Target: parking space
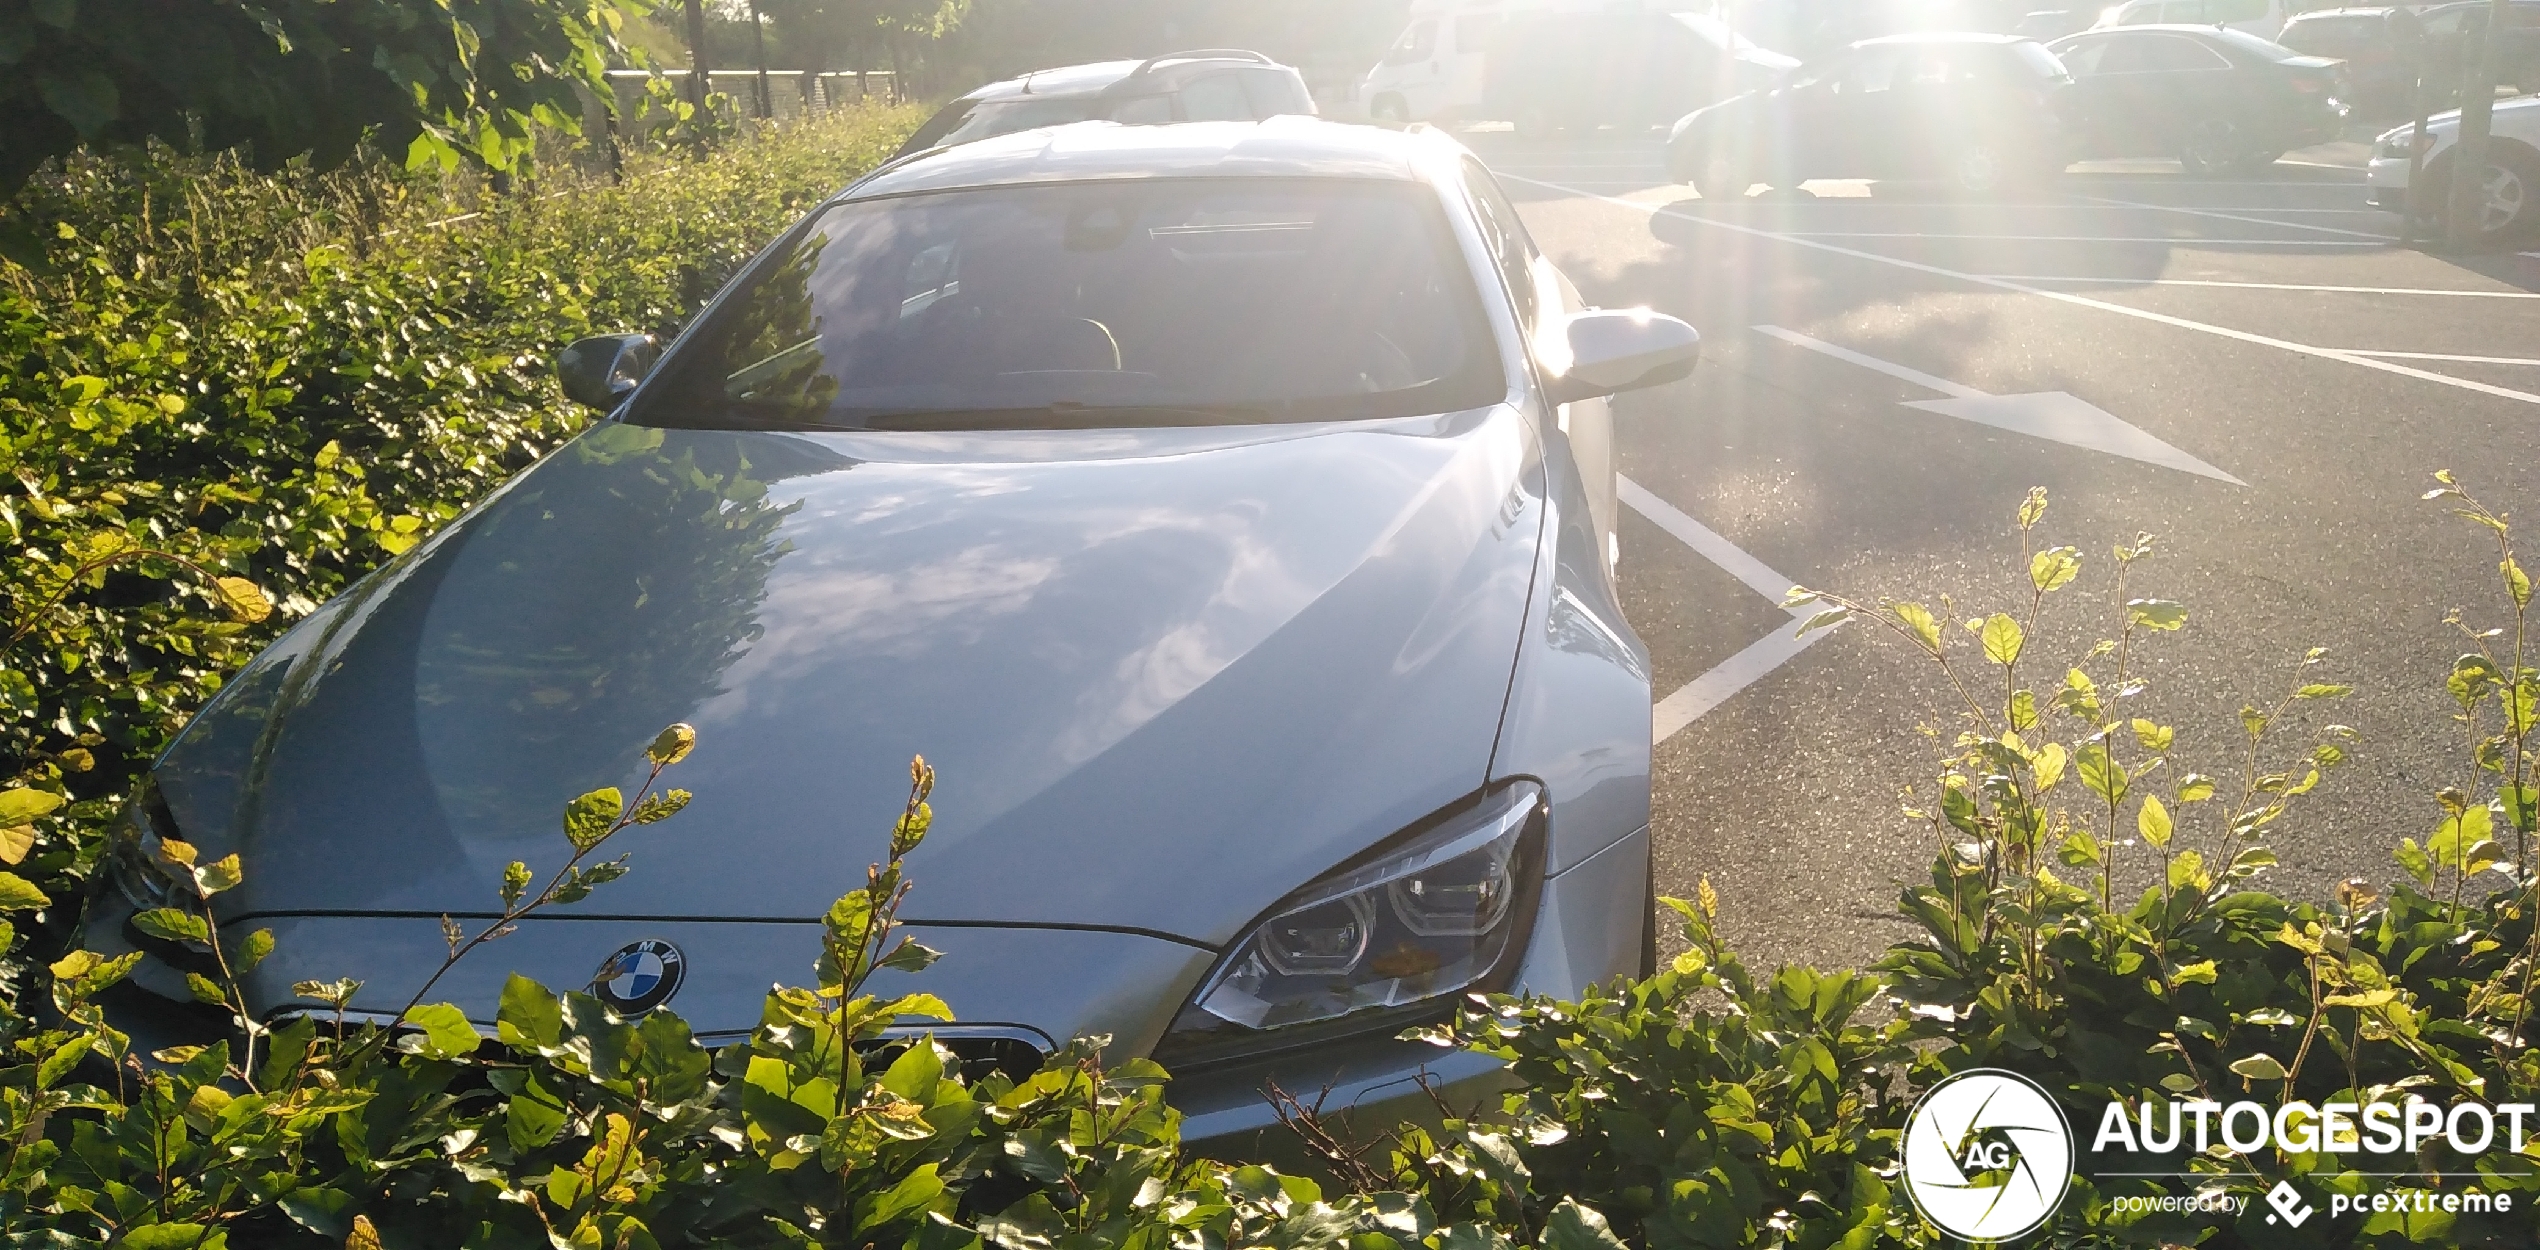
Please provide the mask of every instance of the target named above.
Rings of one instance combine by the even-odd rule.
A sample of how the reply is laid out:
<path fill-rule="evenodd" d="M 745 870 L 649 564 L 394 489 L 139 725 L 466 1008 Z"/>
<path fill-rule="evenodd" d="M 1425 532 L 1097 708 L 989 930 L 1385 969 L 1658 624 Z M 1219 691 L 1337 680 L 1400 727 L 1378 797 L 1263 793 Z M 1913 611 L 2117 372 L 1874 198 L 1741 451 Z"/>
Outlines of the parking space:
<path fill-rule="evenodd" d="M 1625 595 L 1661 680 L 1657 839 L 1662 891 L 1682 892 L 1707 875 L 1729 901 L 1730 930 L 1757 958 L 1854 961 L 1890 940 L 1896 886 L 1923 873 L 1931 845 L 1897 813 L 1900 788 L 1929 778 L 1934 749 L 1915 726 L 1939 723 L 1931 675 L 1857 626 L 1805 646 L 1763 592 L 1774 579 L 1991 611 L 2018 578 L 2009 511 L 2033 484 L 2053 493 L 2049 538 L 2092 552 L 2090 605 L 2105 618 L 2109 544 L 2153 530 L 2163 553 L 2128 590 L 2189 602 L 2192 628 L 2162 642 L 2144 713 L 2175 721 L 2225 763 L 2239 705 L 2274 687 L 2304 647 L 2326 644 L 2358 695 L 2335 714 L 2365 734 L 2359 763 L 2278 838 L 2288 888 L 2314 888 L 2355 873 L 2385 876 L 2391 832 L 2433 822 L 2432 779 L 2452 745 L 2423 738 L 2453 649 L 2441 617 L 2454 604 L 2488 605 L 2493 548 L 2418 497 L 2436 468 L 2455 468 L 2504 507 L 2540 487 L 2540 321 L 2540 256 L 2444 257 L 2398 244 L 2395 217 L 2367 205 L 2357 143 L 2298 152 L 2248 178 L 2189 180 L 2167 161 L 2084 165 L 2046 189 L 1978 201 L 1886 182 L 1823 182 L 1716 204 L 1669 180 L 1655 139 L 1548 142 L 1483 132 L 1464 137 L 1501 175 L 1539 240 L 1596 304 L 1648 303 L 1696 322 L 1707 354 L 1694 380 L 1622 404 Z M 2059 657 L 2086 649 L 2100 622 L 2073 620 L 2042 636 Z"/>

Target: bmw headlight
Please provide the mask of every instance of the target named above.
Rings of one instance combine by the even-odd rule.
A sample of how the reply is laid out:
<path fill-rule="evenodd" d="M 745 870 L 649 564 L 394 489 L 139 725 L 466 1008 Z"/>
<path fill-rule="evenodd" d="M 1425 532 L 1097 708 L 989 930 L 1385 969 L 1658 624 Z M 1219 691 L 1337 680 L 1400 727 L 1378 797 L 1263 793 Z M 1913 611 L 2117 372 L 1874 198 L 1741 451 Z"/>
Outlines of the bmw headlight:
<path fill-rule="evenodd" d="M 1284 1042 L 1290 1029 L 1317 1038 L 1333 1030 L 1381 1027 L 1415 1007 L 1464 991 L 1500 989 L 1521 951 L 1536 896 L 1546 810 L 1540 786 L 1522 781 L 1492 790 L 1286 897 L 1231 946 L 1176 1019 L 1158 1053 L 1183 1063 Z"/>

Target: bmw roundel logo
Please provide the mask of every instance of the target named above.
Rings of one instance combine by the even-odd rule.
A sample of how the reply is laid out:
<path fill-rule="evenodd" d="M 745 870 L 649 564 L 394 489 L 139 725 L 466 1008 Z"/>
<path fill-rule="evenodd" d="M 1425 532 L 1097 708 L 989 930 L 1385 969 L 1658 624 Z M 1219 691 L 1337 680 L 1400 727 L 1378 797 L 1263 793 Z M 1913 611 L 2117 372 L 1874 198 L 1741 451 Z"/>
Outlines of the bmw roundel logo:
<path fill-rule="evenodd" d="M 674 944 L 656 938 L 628 944 L 606 958 L 593 977 L 588 988 L 607 1006 L 624 1016 L 643 1014 L 667 1002 L 679 989 L 684 973 L 684 957 Z"/>

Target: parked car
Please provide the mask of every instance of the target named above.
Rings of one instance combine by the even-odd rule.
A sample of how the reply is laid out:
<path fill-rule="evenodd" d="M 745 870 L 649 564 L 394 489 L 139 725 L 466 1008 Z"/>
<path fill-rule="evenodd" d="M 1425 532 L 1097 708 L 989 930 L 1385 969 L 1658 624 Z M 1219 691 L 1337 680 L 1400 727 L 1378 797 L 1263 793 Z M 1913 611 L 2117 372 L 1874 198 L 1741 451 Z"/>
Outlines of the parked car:
<path fill-rule="evenodd" d="M 2344 61 L 2355 108 L 2370 115 L 2393 116 L 2409 112 L 2426 43 L 2421 25 L 2407 9 L 2388 6 L 2327 8 L 2298 14 L 2290 20 L 2275 41 L 2298 53 Z"/>
<path fill-rule="evenodd" d="M 2062 66 L 2036 41 L 2005 34 L 1915 34 L 1862 41 L 1795 71 L 1780 83 L 1688 114 L 1673 128 L 1668 145 L 1668 165 L 1678 179 L 1692 182 L 1706 199 L 1737 199 L 1758 183 L 1785 187 L 1815 177 L 1940 177 L 1969 192 L 1985 192 L 2061 169 L 2068 161 L 2063 97 L 2072 85 Z"/>
<path fill-rule="evenodd" d="M 2343 61 L 2305 55 L 2237 30 L 2207 26 L 2162 26 L 2086 32 L 2048 45 L 2072 75 L 2071 99 L 2083 157 L 2175 156 L 2191 175 L 2213 176 L 2270 164 L 2287 150 L 2333 139 L 2351 108 L 2344 100 Z"/>
<path fill-rule="evenodd" d="M 2273 40 L 2290 18 L 2295 9 L 2284 0 L 2128 0 L 2105 11 L 2093 27 L 2099 29 L 2154 25 L 2190 25 L 2223 26 L 2263 39 Z"/>
<path fill-rule="evenodd" d="M 2487 0 L 2455 0 L 2416 10 L 2425 30 L 2429 64 L 2438 67 L 2458 66 L 2464 60 L 2464 42 L 2480 38 L 2486 30 L 2490 6 Z M 2540 92 L 2540 0 L 2509 0 L 2500 56 L 2501 81 L 2526 93 Z M 2447 77 L 2457 73 L 2446 69 Z"/>
<path fill-rule="evenodd" d="M 1043 70 L 983 86 L 949 103 L 908 137 L 898 155 L 1036 128 L 1088 120 L 1110 120 L 1127 124 L 1257 120 L 1280 115 L 1315 115 L 1316 106 L 1299 72 L 1262 54 L 1243 50 L 1211 49 L 1171 53 L 1141 61 L 1112 61 Z"/>
<path fill-rule="evenodd" d="M 1650 668 L 1611 580 L 1615 479 L 1604 396 L 1685 376 L 1700 351 L 1691 326 L 1646 310 L 1590 311 L 1532 243 L 1484 167 L 1445 135 L 1286 118 L 1152 130 L 1094 123 L 1008 135 L 905 157 L 861 180 L 776 239 L 657 360 L 648 335 L 585 339 L 567 353 L 566 392 L 611 415 L 289 632 L 222 690 L 157 762 L 115 845 L 112 885 L 86 922 L 92 949 L 145 952 L 132 981 L 181 1022 L 190 954 L 127 927 L 169 889 L 148 848 L 168 836 L 250 864 L 219 920 L 273 929 L 276 952 L 246 978 L 250 1015 L 302 1012 L 295 980 L 358 977 L 357 1017 L 392 1011 L 445 957 L 439 919 L 494 906 L 507 860 L 539 856 L 565 796 L 641 778 L 642 746 L 670 720 L 700 727 L 677 780 L 696 797 L 674 821 L 618 835 L 633 870 L 590 904 L 537 917 L 433 991 L 490 1023 L 508 972 L 591 991 L 626 1015 L 666 1003 L 706 1038 L 746 1034 L 771 983 L 804 984 L 830 900 L 864 883 L 921 750 L 942 777 L 905 924 L 945 956 L 913 984 L 948 1001 L 961 1022 L 929 1030 L 963 1055 L 1030 1065 L 1063 1039 L 1109 1034 L 1113 1056 L 1168 1056 L 1188 1138 L 1220 1148 L 1273 1125 L 1265 1079 L 1382 1116 L 1497 1087 L 1494 1061 L 1395 1039 L 1477 990 L 1562 994 L 1650 966 Z"/>
<path fill-rule="evenodd" d="M 2481 183 L 2480 233 L 2486 243 L 2528 235 L 2540 229 L 2540 96 L 2527 96 L 2494 104 L 2486 168 Z M 2394 213 L 2409 212 L 2408 193 L 2414 123 L 2393 129 L 2378 137 L 2366 173 L 2373 205 Z M 2451 185 L 2460 117 L 2456 110 L 2431 117 L 2426 130 L 2422 170 L 2426 186 L 2435 192 L 2416 206 L 2419 227 L 2428 227 L 2441 220 Z"/>
<path fill-rule="evenodd" d="M 1512 121 L 1522 133 L 1559 128 L 1591 129 L 1604 124 L 1641 128 L 1667 124 L 1693 108 L 1770 83 L 1798 65 L 1798 60 L 1758 46 L 1713 17 L 1694 13 L 1617 13 L 1513 14 L 1496 27 L 1485 71 L 1479 116 Z"/>
<path fill-rule="evenodd" d="M 1655 0 L 1640 4 L 1590 0 L 1429 0 L 1414 6 L 1401 34 L 1355 89 L 1372 119 L 1390 123 L 1487 119 L 1513 122 L 1530 131 L 1559 126 L 1663 124 L 1693 107 L 1758 84 L 1797 62 L 1761 47 L 1708 14 L 1676 11 L 1693 5 Z"/>

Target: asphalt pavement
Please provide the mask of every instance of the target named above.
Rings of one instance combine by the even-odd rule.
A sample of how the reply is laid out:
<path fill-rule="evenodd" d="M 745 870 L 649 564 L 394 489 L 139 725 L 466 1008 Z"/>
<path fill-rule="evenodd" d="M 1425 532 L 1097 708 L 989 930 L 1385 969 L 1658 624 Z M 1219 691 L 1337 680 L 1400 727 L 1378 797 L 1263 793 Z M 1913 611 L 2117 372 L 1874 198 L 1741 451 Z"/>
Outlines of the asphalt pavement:
<path fill-rule="evenodd" d="M 2507 619 L 2491 537 L 2420 496 L 2447 467 L 2498 510 L 2529 509 L 2540 483 L 2540 253 L 2448 258 L 2398 244 L 2395 218 L 2366 204 L 2360 143 L 2305 150 L 2244 179 L 2195 180 L 2167 161 L 2085 164 L 2038 191 L 1978 199 L 1892 182 L 1823 182 L 1716 203 L 1668 180 L 1654 135 L 1551 141 L 1477 132 L 1462 137 L 1496 170 L 1541 244 L 1595 305 L 1652 305 L 1700 327 L 1706 358 L 1692 380 L 1619 401 L 1625 604 L 1656 665 L 1658 889 L 1685 897 L 1707 876 L 1721 895 L 1726 932 L 1752 962 L 1858 963 L 1911 932 L 1893 909 L 1899 886 L 1928 872 L 1933 836 L 1899 810 L 1902 787 L 1930 788 L 1938 748 L 1917 726 L 1954 733 L 1946 687 L 1928 661 L 1860 622 L 1798 640 L 1777 590 L 1794 582 L 1868 599 L 1922 600 L 1956 619 L 2026 604 L 2026 559 L 2011 516 L 2033 485 L 2052 498 L 2036 541 L 2082 548 L 2082 579 L 2055 597 L 2023 663 L 2043 689 L 2118 620 L 2113 545 L 2149 531 L 2157 554 L 2130 571 L 2124 595 L 2185 602 L 2189 624 L 2137 653 L 2148 684 L 2128 711 L 2178 726 L 2182 761 L 2235 783 L 2249 766 L 2237 710 L 2281 698 L 2306 647 L 2329 648 L 2308 678 L 2354 685 L 2348 700 L 2307 704 L 2281 727 L 2260 770 L 2292 762 L 2328 724 L 2352 726 L 2351 760 L 2275 830 L 2275 889 L 2319 895 L 2347 876 L 2394 877 L 2390 848 L 2434 829 L 2436 787 L 2467 782 L 2471 769 L 2442 679 L 2465 642 L 2443 619 L 2457 605 L 2483 624 Z M 2121 850 L 2120 888 L 2147 885 L 2153 856 L 2141 846 Z M 2220 811 L 2201 811 L 2183 836 L 2214 853 Z M 1952 628 L 1956 661 L 1983 669 L 1971 636 Z M 2540 564 L 2540 509 L 2525 536 Z"/>

